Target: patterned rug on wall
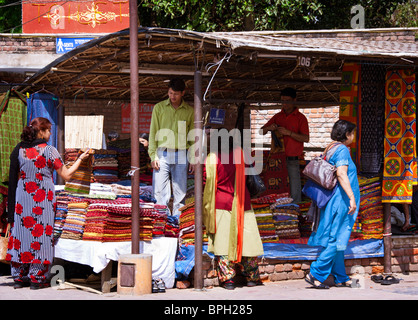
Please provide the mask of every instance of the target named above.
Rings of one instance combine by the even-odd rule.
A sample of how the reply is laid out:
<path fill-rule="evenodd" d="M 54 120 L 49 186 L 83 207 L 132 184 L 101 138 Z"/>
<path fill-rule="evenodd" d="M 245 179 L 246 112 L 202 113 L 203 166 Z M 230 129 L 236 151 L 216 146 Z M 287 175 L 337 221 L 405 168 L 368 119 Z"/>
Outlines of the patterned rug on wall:
<path fill-rule="evenodd" d="M 385 123 L 384 158 L 382 198 L 382 202 L 389 203 L 412 203 L 412 195 L 413 185 L 417 184 L 417 165 L 415 160 L 416 154 L 416 105 L 415 82 L 415 75 L 413 69 L 387 71 L 386 76 L 386 87 L 385 92 L 386 96 L 385 109 L 386 120 Z"/>
<path fill-rule="evenodd" d="M 361 65 L 356 63 L 345 63 L 342 72 L 342 79 L 340 93 L 340 112 L 339 119 L 347 120 L 357 125 L 356 136 L 353 142 L 350 146 L 351 153 L 353 161 L 357 164 L 359 164 L 360 154 L 359 143 L 361 136 L 361 128 L 360 124 L 361 114 L 360 102 L 361 98 L 360 80 L 361 76 Z"/>

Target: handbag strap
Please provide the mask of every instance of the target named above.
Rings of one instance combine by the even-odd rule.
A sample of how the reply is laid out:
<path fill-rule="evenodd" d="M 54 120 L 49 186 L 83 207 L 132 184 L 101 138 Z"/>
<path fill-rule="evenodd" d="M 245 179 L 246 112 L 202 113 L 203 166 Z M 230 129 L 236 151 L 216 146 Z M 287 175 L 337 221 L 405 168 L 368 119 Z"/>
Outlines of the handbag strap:
<path fill-rule="evenodd" d="M 322 157 L 324 160 L 328 161 L 327 158 L 330 159 L 337 149 L 337 147 L 340 145 L 344 145 L 340 142 L 335 142 L 337 143 L 332 143 L 325 149 L 323 154 Z M 329 156 L 330 157 L 327 157 L 329 152 L 331 151 L 332 149 L 332 151 Z"/>

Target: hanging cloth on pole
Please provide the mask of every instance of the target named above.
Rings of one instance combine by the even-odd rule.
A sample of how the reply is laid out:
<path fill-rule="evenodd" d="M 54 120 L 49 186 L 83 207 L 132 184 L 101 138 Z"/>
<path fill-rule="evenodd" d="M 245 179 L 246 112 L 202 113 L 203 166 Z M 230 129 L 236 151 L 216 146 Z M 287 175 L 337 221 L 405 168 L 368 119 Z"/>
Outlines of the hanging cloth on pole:
<path fill-rule="evenodd" d="M 44 92 L 35 92 L 29 96 L 29 98 L 27 101 L 27 123 L 30 123 L 34 118 L 38 117 L 42 117 L 47 119 L 52 123 L 51 130 L 51 135 L 48 144 L 58 148 L 58 141 L 57 137 L 58 131 L 58 114 L 59 98 L 52 93 Z"/>
<path fill-rule="evenodd" d="M 25 94 L 12 89 L 7 92 L 7 93 L 0 95 L 1 104 L 0 105 L 0 182 L 8 181 L 9 177 L 10 155 L 16 145 L 21 141 L 20 137 L 23 130 L 27 123 L 27 111 L 26 107 L 27 103 Z"/>
<path fill-rule="evenodd" d="M 416 104 L 415 77 L 414 68 L 402 70 L 392 70 L 387 72 L 386 79 L 385 128 L 383 181 L 382 190 L 382 202 L 387 203 L 412 203 L 413 186 L 417 184 L 416 141 Z"/>

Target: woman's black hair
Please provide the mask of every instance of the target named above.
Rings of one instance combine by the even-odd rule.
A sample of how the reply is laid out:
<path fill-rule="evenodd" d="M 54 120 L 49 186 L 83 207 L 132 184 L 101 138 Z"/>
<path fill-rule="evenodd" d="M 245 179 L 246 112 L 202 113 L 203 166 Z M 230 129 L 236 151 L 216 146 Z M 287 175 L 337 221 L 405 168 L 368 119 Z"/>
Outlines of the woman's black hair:
<path fill-rule="evenodd" d="M 139 136 L 139 138 L 145 139 L 145 140 L 149 141 L 149 134 L 147 133 L 141 133 Z"/>
<path fill-rule="evenodd" d="M 41 117 L 37 117 L 32 120 L 23 130 L 21 136 L 21 141 L 30 142 L 31 142 L 37 139 L 37 134 L 38 136 L 39 131 L 43 131 L 49 129 L 51 129 L 51 122 L 46 118 Z"/>
<path fill-rule="evenodd" d="M 338 120 L 334 125 L 331 132 L 331 139 L 335 141 L 343 142 L 347 140 L 347 134 L 352 132 L 356 129 L 356 125 L 346 120 Z"/>
<path fill-rule="evenodd" d="M 110 131 L 112 132 L 109 132 L 107 137 L 109 141 L 110 140 L 111 141 L 113 139 L 117 139 L 119 138 L 119 134 L 115 131 Z"/>

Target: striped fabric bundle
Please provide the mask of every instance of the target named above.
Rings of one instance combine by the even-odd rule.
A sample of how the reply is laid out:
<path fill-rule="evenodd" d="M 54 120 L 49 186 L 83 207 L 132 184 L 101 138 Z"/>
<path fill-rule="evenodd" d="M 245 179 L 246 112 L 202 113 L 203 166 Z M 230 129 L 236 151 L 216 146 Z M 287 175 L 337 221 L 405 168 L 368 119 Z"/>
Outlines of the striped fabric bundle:
<path fill-rule="evenodd" d="M 178 219 L 175 217 L 171 216 L 167 216 L 166 225 L 165 224 L 164 235 L 166 237 L 171 237 L 178 238 L 179 232 L 179 226 Z"/>
<path fill-rule="evenodd" d="M 299 229 L 299 217 L 300 213 L 298 205 L 290 203 L 283 203 L 275 206 L 273 210 L 273 218 L 275 222 L 276 234 L 281 239 L 298 239 L 301 235 Z"/>
<path fill-rule="evenodd" d="M 286 198 L 290 197 L 289 196 L 289 193 L 284 193 L 280 194 L 271 194 L 267 195 L 257 198 L 251 199 L 251 203 L 254 204 L 270 204 L 275 203 L 277 199 Z"/>
<path fill-rule="evenodd" d="M 195 214 L 194 201 L 178 209 L 181 213 L 179 219 L 179 241 L 180 245 L 184 244 L 186 245 L 195 243 Z M 202 235 L 202 240 L 203 244 L 207 244 L 208 239 L 205 226 L 203 226 Z"/>
<path fill-rule="evenodd" d="M 66 217 L 61 238 L 67 239 L 82 240 L 82 236 L 84 231 L 85 222 L 85 218 L 88 205 L 88 200 L 77 198 L 73 198 L 68 204 L 68 208 L 67 217 Z"/>
<path fill-rule="evenodd" d="M 112 200 L 90 200 L 90 204 L 87 209 L 85 220 L 86 221 L 83 236 L 83 240 L 90 241 L 103 241 L 104 234 L 106 226 L 106 220 L 109 215 L 108 211 L 108 207 Z"/>
<path fill-rule="evenodd" d="M 113 150 L 97 150 L 94 155 L 93 174 L 93 180 L 96 182 L 110 184 L 119 181 L 118 173 L 118 169 L 117 152 Z"/>
<path fill-rule="evenodd" d="M 359 175 L 360 195 L 360 206 L 358 215 L 351 236 L 351 238 L 367 240 L 365 239 L 382 239 L 383 237 L 384 224 L 382 198 L 382 183 L 380 177 L 366 178 Z"/>
<path fill-rule="evenodd" d="M 122 139 L 114 141 L 108 143 L 107 149 L 109 150 L 113 150 L 117 152 L 118 170 L 120 180 L 121 179 L 125 179 L 128 177 L 128 173 L 131 169 L 131 140 L 129 139 Z"/>
<path fill-rule="evenodd" d="M 68 204 L 71 200 L 71 198 L 66 191 L 57 191 L 56 194 L 56 199 L 57 203 L 55 219 L 54 224 L 54 238 L 57 239 L 61 236 L 67 215 L 68 209 Z"/>
<path fill-rule="evenodd" d="M 108 242 L 131 241 L 132 223 L 131 198 L 119 198 L 109 203 L 107 208 L 108 212 L 108 216 L 106 218 L 106 224 L 103 233 L 103 242 Z"/>
<path fill-rule="evenodd" d="M 261 239 L 263 243 L 273 243 L 278 241 L 278 238 L 275 232 L 275 228 L 272 211 L 270 208 L 268 203 L 265 204 L 253 205 L 253 207 Z"/>
<path fill-rule="evenodd" d="M 72 193 L 81 194 L 89 194 L 90 190 L 90 185 L 92 177 L 92 172 L 93 156 L 94 150 L 91 149 L 89 157 L 88 157 L 82 161 L 77 171 L 73 175 L 71 179 L 65 184 L 65 190 Z M 82 149 L 77 152 L 80 154 L 84 152 Z M 71 163 L 65 165 L 69 167 L 73 164 Z"/>

